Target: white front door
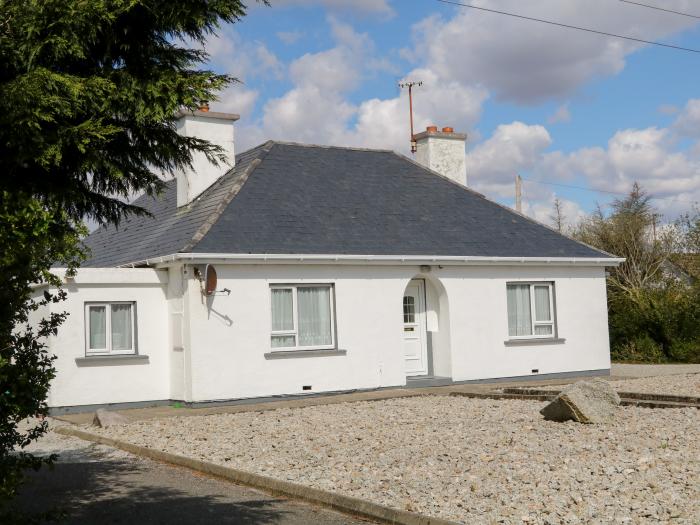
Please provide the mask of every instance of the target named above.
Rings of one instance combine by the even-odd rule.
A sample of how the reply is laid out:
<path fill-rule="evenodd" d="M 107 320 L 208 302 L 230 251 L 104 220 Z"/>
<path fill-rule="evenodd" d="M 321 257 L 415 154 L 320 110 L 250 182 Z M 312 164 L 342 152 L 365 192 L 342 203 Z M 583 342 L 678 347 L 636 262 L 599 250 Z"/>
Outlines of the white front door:
<path fill-rule="evenodd" d="M 426 335 L 425 300 L 424 280 L 411 280 L 404 293 L 403 302 L 403 339 L 405 362 L 406 376 L 426 375 L 428 371 Z"/>

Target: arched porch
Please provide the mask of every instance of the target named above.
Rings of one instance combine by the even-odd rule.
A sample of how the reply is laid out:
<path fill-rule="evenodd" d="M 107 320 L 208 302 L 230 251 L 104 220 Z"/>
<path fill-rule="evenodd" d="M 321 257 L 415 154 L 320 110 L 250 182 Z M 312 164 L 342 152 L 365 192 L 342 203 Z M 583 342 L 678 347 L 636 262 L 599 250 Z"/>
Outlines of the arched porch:
<path fill-rule="evenodd" d="M 403 314 L 403 345 L 405 365 L 408 386 L 423 386 L 447 384 L 451 383 L 451 360 L 449 304 L 446 290 L 440 280 L 425 272 L 415 276 L 407 283 L 402 300 Z"/>

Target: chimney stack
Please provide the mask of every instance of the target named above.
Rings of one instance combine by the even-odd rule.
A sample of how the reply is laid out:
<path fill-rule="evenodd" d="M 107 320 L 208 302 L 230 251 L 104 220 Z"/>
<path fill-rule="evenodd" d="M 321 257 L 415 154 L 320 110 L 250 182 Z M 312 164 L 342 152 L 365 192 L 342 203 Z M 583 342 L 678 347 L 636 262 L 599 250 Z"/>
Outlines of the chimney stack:
<path fill-rule="evenodd" d="M 177 196 L 177 206 L 181 207 L 190 203 L 234 166 L 235 162 L 234 139 L 234 122 L 241 118 L 236 114 L 215 112 L 209 111 L 209 106 L 205 105 L 196 111 L 182 111 L 177 114 L 177 132 L 181 135 L 203 139 L 219 146 L 223 149 L 226 159 L 217 166 L 209 162 L 203 153 L 197 152 L 193 154 L 192 167 L 176 172 Z"/>
<path fill-rule="evenodd" d="M 444 126 L 440 132 L 435 125 L 426 127 L 426 131 L 416 134 L 414 138 L 417 148 L 416 157 L 417 162 L 432 170 L 465 186 L 467 185 L 466 168 L 466 155 L 465 148 L 467 135 L 463 133 L 455 133 L 453 128 Z"/>

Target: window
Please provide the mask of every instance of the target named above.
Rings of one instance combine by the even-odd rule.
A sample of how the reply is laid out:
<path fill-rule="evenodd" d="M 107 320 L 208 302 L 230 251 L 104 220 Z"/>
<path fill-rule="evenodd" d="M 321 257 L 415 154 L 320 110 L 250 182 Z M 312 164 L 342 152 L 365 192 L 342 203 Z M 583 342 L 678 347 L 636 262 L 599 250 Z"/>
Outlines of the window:
<path fill-rule="evenodd" d="M 114 302 L 110 303 L 86 303 L 86 332 L 87 354 L 135 354 L 134 328 L 135 314 L 135 303 L 129 302 Z"/>
<path fill-rule="evenodd" d="M 554 337 L 554 320 L 553 283 L 507 283 L 508 324 L 510 338 L 516 338 L 522 337 L 549 338 Z"/>
<path fill-rule="evenodd" d="M 333 310 L 333 287 L 329 285 L 276 285 L 271 287 L 271 347 L 283 349 L 325 349 L 334 348 L 335 342 Z"/>
<path fill-rule="evenodd" d="M 415 323 L 415 298 L 412 296 L 404 296 L 403 301 L 403 307 L 404 323 Z"/>

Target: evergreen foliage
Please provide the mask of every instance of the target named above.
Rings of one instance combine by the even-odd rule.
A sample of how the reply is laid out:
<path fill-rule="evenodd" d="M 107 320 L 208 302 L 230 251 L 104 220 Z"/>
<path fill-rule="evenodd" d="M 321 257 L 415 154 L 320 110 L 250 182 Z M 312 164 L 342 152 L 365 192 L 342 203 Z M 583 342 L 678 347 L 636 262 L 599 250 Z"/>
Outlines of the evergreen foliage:
<path fill-rule="evenodd" d="M 162 177 L 190 164 L 193 151 L 204 152 L 213 162 L 222 159 L 220 149 L 203 140 L 177 135 L 175 124 L 178 110 L 195 110 L 216 98 L 216 93 L 235 79 L 201 67 L 208 57 L 202 49 L 205 40 L 223 24 L 237 21 L 245 15 L 245 5 L 239 0 L 0 0 L 0 231 L 0 382 L 0 522 L 8 523 L 12 515 L 8 509 L 26 468 L 37 468 L 44 462 L 21 450 L 47 430 L 43 421 L 27 429 L 20 428 L 24 417 L 46 414 L 46 396 L 54 370 L 45 337 L 55 334 L 66 314 L 55 313 L 45 316 L 36 331 L 26 327 L 29 317 L 41 316 L 48 304 L 61 301 L 65 295 L 59 279 L 48 270 L 57 264 L 74 271 L 83 256 L 79 238 L 84 235 L 83 220 L 118 223 L 125 215 L 144 211 L 128 203 L 130 197 L 141 192 L 156 196 L 163 186 Z"/>

